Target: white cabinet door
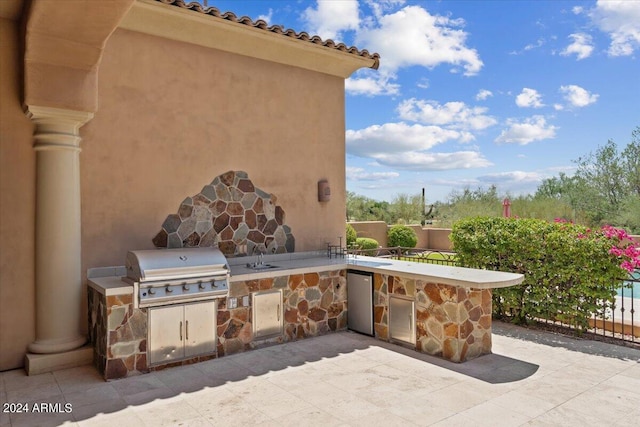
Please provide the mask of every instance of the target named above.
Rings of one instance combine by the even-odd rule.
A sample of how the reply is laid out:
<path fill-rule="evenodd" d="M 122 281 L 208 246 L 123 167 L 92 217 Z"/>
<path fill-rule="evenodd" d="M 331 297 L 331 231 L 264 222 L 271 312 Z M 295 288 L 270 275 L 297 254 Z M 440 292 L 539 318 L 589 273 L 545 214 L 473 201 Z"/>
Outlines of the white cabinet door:
<path fill-rule="evenodd" d="M 188 304 L 184 306 L 184 318 L 185 332 L 184 336 L 185 344 L 185 357 L 215 352 L 216 348 L 216 301 L 207 301 L 193 304 Z"/>
<path fill-rule="evenodd" d="M 149 358 L 149 363 L 153 365 L 180 359 L 184 357 L 184 310 L 182 305 L 165 307 L 150 308 L 148 314 L 148 336 Z"/>
<path fill-rule="evenodd" d="M 412 300 L 393 296 L 389 296 L 389 328 L 390 338 L 393 340 L 411 344 L 416 344 L 415 319 L 415 302 Z"/>
<path fill-rule="evenodd" d="M 282 294 L 281 290 L 271 290 L 273 291 L 256 292 L 252 294 L 253 312 L 253 335 L 254 339 L 265 338 L 273 336 L 281 335 L 283 331 Z"/>

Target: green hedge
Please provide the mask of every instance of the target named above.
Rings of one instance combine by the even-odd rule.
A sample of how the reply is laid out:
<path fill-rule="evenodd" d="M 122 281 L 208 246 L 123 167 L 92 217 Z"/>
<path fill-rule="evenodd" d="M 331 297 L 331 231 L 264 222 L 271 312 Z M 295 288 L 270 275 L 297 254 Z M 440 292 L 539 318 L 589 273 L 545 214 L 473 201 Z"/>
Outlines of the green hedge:
<path fill-rule="evenodd" d="M 349 247 L 354 244 L 355 244 L 357 237 L 357 233 L 353 226 L 350 224 L 346 224 L 346 243 L 347 247 Z"/>
<path fill-rule="evenodd" d="M 376 249 L 379 247 L 379 243 L 374 239 L 370 238 L 357 238 L 356 241 L 356 246 L 360 249 L 364 250 L 369 249 Z"/>
<path fill-rule="evenodd" d="M 395 225 L 389 229 L 387 237 L 388 237 L 388 246 L 393 247 L 414 248 L 417 243 L 417 237 L 415 231 L 411 228 L 407 226 L 403 225 Z"/>
<path fill-rule="evenodd" d="M 546 318 L 571 324 L 582 330 L 588 328 L 588 321 L 594 314 L 603 315 L 603 310 L 612 306 L 622 278 L 627 277 L 627 272 L 620 267 L 620 259 L 610 252 L 612 247 L 620 244 L 619 240 L 600 231 L 592 231 L 584 227 L 564 222 L 551 223 L 541 220 L 529 219 L 495 218 L 472 218 L 455 223 L 451 235 L 459 266 L 513 272 L 525 274 L 523 285 L 493 290 L 493 310 L 496 317 L 509 317 L 516 323 L 523 323 L 538 318 Z"/>

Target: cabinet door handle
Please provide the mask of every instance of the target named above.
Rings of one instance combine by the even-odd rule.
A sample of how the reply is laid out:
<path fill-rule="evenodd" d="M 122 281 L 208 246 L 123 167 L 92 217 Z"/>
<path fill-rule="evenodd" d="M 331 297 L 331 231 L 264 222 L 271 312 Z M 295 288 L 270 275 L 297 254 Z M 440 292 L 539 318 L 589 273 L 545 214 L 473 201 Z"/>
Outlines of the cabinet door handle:
<path fill-rule="evenodd" d="M 280 321 L 280 304 L 278 304 L 277 307 L 277 320 Z"/>
<path fill-rule="evenodd" d="M 411 312 L 408 316 L 409 320 L 409 327 L 411 331 L 412 328 L 412 315 Z"/>
<path fill-rule="evenodd" d="M 189 339 L 188 332 L 189 334 L 188 328 L 189 324 L 188 319 L 185 323 L 186 337 L 187 342 Z"/>
<path fill-rule="evenodd" d="M 180 341 L 184 340 L 183 339 L 182 328 L 182 321 L 180 321 L 179 329 Z"/>

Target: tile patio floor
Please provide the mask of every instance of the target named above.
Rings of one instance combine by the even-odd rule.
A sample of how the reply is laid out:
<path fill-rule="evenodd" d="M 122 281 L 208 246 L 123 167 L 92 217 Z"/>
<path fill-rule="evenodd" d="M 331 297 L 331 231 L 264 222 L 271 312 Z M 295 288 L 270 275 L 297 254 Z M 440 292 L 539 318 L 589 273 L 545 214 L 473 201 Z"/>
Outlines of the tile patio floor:
<path fill-rule="evenodd" d="M 72 412 L 65 414 L 0 414 L 0 426 L 182 426 L 390 426 L 434 425 L 439 426 L 640 426 L 640 351 L 598 342 L 578 340 L 544 332 L 533 331 L 501 323 L 494 323 L 493 353 L 463 364 L 454 364 L 351 332 L 345 332 L 257 350 L 183 367 L 175 368 L 118 381 L 104 382 L 90 366 L 27 377 L 22 370 L 0 372 L 0 402 L 72 403 Z"/>

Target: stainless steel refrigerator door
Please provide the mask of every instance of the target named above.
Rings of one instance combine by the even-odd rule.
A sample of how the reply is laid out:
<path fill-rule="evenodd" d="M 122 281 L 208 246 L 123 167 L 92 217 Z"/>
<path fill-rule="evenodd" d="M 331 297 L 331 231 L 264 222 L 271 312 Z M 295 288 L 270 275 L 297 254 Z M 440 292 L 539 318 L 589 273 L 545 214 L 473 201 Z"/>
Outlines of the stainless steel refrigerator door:
<path fill-rule="evenodd" d="M 347 299 L 348 307 L 347 318 L 348 328 L 354 331 L 369 335 L 373 335 L 373 286 L 371 274 L 361 274 L 353 272 L 347 272 Z"/>

